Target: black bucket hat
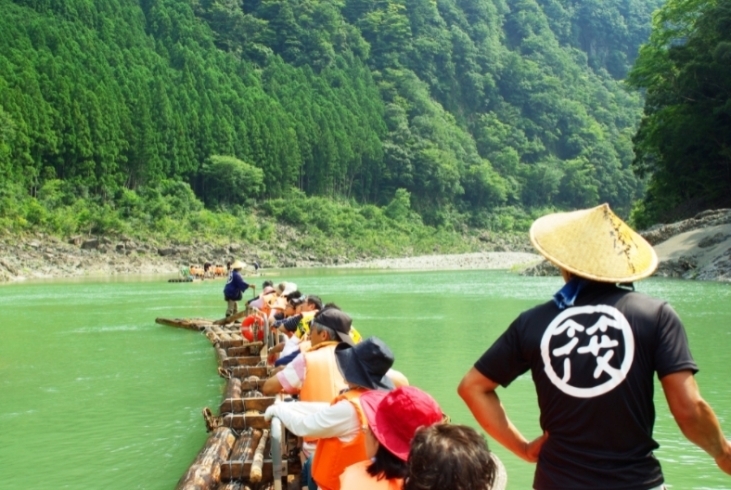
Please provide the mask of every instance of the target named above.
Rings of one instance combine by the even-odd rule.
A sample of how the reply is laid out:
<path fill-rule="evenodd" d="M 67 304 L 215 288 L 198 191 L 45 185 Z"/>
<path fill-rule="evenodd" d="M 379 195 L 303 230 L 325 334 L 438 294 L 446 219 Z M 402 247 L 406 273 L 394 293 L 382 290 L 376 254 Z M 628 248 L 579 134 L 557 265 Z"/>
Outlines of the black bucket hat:
<path fill-rule="evenodd" d="M 391 390 L 395 387 L 386 374 L 394 363 L 394 356 L 389 347 L 380 339 L 376 337 L 371 337 L 353 346 L 343 343 L 337 346 L 335 352 L 337 362 L 345 380 L 349 383 L 372 389 Z"/>

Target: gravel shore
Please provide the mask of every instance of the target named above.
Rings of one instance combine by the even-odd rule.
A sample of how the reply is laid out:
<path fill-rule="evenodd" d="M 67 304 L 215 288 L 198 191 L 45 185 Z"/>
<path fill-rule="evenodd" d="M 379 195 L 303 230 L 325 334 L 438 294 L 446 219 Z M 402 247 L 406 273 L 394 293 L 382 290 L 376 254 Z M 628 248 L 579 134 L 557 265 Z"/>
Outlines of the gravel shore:
<path fill-rule="evenodd" d="M 322 258 L 289 254 L 291 261 L 278 258 L 269 250 L 252 249 L 248 245 L 232 243 L 227 246 L 201 244 L 193 246 L 171 245 L 137 242 L 124 238 L 88 237 L 63 241 L 57 238 L 40 234 L 23 238 L 0 234 L 0 283 L 42 278 L 147 274 L 169 274 L 175 278 L 181 264 L 203 263 L 208 260 L 224 264 L 229 258 L 254 257 L 264 268 L 305 268 L 316 267 L 395 270 L 486 270 L 490 269 L 519 270 L 527 275 L 557 275 L 557 269 L 543 261 L 540 255 L 529 252 L 518 244 L 496 251 L 446 255 L 431 255 L 397 258 L 373 259 L 348 262 L 337 257 Z M 687 220 L 667 225 L 660 225 L 641 233 L 656 249 L 660 262 L 655 276 L 731 282 L 731 208 L 704 212 Z"/>
<path fill-rule="evenodd" d="M 331 267 L 340 268 L 355 268 L 409 270 L 477 270 L 521 268 L 535 264 L 543 260 L 540 255 L 522 252 L 480 252 L 452 255 L 433 255 L 397 258 L 377 259 L 341 264 Z"/>

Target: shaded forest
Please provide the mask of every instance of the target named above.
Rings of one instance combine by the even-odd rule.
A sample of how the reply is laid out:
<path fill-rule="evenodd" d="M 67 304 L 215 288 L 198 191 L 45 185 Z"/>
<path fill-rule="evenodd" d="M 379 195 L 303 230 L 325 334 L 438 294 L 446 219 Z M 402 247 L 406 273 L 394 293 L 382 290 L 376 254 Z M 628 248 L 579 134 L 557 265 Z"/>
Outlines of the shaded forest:
<path fill-rule="evenodd" d="M 380 228 L 407 221 L 431 227 L 458 229 L 465 226 L 500 231 L 523 229 L 532 216 L 545 210 L 584 207 L 606 202 L 625 216 L 644 193 L 646 182 L 633 171 L 633 141 L 643 104 L 640 93 L 627 91 L 621 83 L 633 64 L 639 48 L 650 36 L 652 14 L 660 0 L 169 0 L 0 0 L 0 224 L 3 228 L 44 227 L 61 234 L 111 232 L 134 220 L 154 230 L 193 215 L 202 229 L 219 213 L 245 218 L 255 211 L 277 220 L 326 230 L 332 223 L 307 216 L 307 204 L 323 198 L 357 208 L 360 221 L 377 215 Z"/>
<path fill-rule="evenodd" d="M 634 166 L 638 173 L 649 178 L 647 193 L 637 204 L 632 214 L 636 222 L 643 226 L 686 218 L 706 209 L 731 207 L 731 0 L 670 0 L 654 17 L 652 36 L 648 43 L 642 47 L 640 56 L 627 79 L 631 85 L 644 91 L 646 95 L 644 114 L 634 142 L 636 155 Z"/>

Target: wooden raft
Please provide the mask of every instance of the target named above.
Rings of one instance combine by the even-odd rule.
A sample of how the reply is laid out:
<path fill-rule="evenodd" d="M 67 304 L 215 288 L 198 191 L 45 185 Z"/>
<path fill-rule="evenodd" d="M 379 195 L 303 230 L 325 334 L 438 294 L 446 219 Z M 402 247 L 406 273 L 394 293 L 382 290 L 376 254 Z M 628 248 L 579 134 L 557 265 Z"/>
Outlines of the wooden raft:
<path fill-rule="evenodd" d="M 156 318 L 156 323 L 175 327 L 201 331 L 212 342 L 218 362 L 218 373 L 227 380 L 217 416 L 207 407 L 203 409 L 203 416 L 209 436 L 206 442 L 187 471 L 178 482 L 176 490 L 267 490 L 299 488 L 299 475 L 301 468 L 297 438 L 280 426 L 278 429 L 264 419 L 263 412 L 276 401 L 276 397 L 264 397 L 259 390 L 270 373 L 265 361 L 266 345 L 262 342 L 248 342 L 240 334 L 239 325 L 227 326 L 224 321 L 213 321 L 201 318 L 185 319 Z M 273 433 L 279 433 L 278 439 L 274 440 Z"/>

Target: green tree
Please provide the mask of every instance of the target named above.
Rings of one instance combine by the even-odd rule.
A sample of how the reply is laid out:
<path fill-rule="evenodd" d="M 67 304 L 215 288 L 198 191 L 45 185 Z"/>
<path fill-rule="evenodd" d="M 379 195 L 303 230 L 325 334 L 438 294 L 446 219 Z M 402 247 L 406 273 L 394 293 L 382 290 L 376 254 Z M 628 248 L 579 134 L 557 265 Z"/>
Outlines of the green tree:
<path fill-rule="evenodd" d="M 258 198 L 263 192 L 264 171 L 232 156 L 212 155 L 204 165 L 202 170 L 203 180 L 202 196 L 207 206 L 240 204 L 244 204 L 249 200 Z"/>
<path fill-rule="evenodd" d="M 390 218 L 399 221 L 406 221 L 411 213 L 410 193 L 406 189 L 398 188 L 393 198 L 384 209 L 384 214 Z"/>
<path fill-rule="evenodd" d="M 629 81 L 632 86 L 646 90 L 645 113 L 635 139 L 635 169 L 641 175 L 650 175 L 648 192 L 637 218 L 642 223 L 682 218 L 709 207 L 731 206 L 731 120 L 729 109 L 731 103 L 731 34 L 731 3 L 697 0 L 672 0 L 656 14 L 650 42 L 642 48 L 636 64 L 630 74 Z"/>

